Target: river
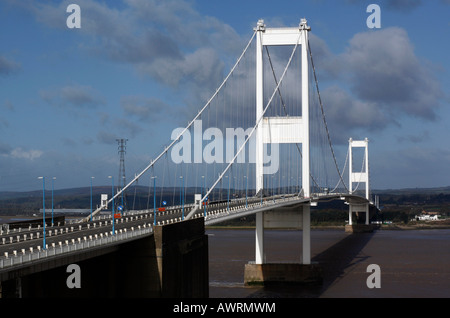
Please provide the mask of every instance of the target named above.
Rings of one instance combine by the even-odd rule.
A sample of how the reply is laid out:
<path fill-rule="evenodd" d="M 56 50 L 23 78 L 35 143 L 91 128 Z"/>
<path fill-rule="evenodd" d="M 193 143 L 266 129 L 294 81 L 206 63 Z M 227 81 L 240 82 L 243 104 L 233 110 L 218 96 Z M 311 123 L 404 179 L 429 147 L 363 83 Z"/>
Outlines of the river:
<path fill-rule="evenodd" d="M 322 265 L 324 273 L 323 284 L 319 286 L 308 286 L 247 287 L 243 285 L 245 264 L 255 259 L 255 232 L 250 229 L 208 229 L 209 244 L 210 298 L 217 298 L 351 298 L 394 298 L 398 297 L 407 298 L 445 298 L 450 297 L 450 229 L 422 230 L 378 230 L 372 233 L 347 234 L 343 230 L 311 230 L 311 260 Z M 267 262 L 300 262 L 302 246 L 302 231 L 286 230 L 265 230 L 265 253 Z M 367 272 L 367 267 L 371 264 L 377 264 L 380 269 L 380 288 L 369 288 L 366 282 L 371 272 Z"/>

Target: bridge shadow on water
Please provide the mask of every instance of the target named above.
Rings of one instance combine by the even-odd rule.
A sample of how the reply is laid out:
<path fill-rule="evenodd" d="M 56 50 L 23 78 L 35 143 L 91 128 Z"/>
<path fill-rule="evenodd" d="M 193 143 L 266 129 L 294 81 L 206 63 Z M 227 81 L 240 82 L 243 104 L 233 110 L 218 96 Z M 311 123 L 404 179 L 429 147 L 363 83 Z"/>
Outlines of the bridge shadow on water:
<path fill-rule="evenodd" d="M 314 285 L 291 285 L 287 284 L 271 286 L 265 286 L 248 296 L 251 298 L 318 298 L 334 283 L 345 276 L 347 270 L 351 267 L 369 258 L 371 256 L 359 255 L 362 250 L 371 239 L 375 233 L 375 231 L 371 233 L 356 233 L 350 234 L 322 252 L 312 257 L 312 262 L 317 263 L 323 268 L 323 279 L 322 284 Z"/>

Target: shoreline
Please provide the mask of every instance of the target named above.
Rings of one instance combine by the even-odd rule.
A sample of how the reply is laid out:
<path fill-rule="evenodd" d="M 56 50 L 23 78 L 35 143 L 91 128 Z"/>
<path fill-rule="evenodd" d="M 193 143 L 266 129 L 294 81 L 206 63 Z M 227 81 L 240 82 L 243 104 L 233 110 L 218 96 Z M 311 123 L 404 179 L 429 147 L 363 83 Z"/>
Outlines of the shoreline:
<path fill-rule="evenodd" d="M 438 221 L 430 223 L 412 224 L 407 225 L 403 224 L 383 224 L 376 228 L 378 230 L 400 230 L 398 231 L 407 230 L 419 230 L 442 229 L 450 229 L 450 219 L 445 221 Z M 255 226 L 250 225 L 236 226 L 238 225 L 223 226 L 217 225 L 219 226 L 205 226 L 206 231 L 209 229 L 214 230 L 225 230 L 229 229 L 238 230 L 242 230 L 255 229 Z M 310 229 L 319 230 L 344 230 L 346 225 L 312 225 Z M 287 228 L 283 229 L 282 228 L 273 230 L 296 230 L 298 229 L 292 228 Z M 444 224 L 438 224 L 442 222 Z"/>
<path fill-rule="evenodd" d="M 450 225 L 448 224 L 441 224 L 443 225 L 433 224 L 431 225 L 427 224 L 411 225 L 405 225 L 393 224 L 391 225 L 385 225 L 380 228 L 380 229 L 385 230 L 419 230 L 440 229 L 450 229 Z"/>

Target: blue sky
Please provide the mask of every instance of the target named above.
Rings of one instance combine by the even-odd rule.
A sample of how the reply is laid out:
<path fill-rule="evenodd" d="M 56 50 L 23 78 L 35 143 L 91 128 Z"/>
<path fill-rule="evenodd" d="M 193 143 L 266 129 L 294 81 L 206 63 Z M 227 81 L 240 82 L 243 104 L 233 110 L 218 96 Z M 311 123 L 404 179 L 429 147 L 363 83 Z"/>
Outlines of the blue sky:
<path fill-rule="evenodd" d="M 69 1 L 22 1 L 2 0 L 0 4 L 0 191 L 22 191 L 39 189 L 41 184 L 37 176 L 57 177 L 55 189 L 88 186 L 92 175 L 96 177 L 96 184 L 109 184 L 107 176 L 118 172 L 117 138 L 128 138 L 126 160 L 128 177 L 139 171 L 169 143 L 172 129 L 185 125 L 217 87 L 245 46 L 258 19 L 264 19 L 267 27 L 296 26 L 305 17 L 312 28 L 310 37 L 322 95 L 333 140 L 338 153 L 345 155 L 348 138 L 369 138 L 371 187 L 375 189 L 450 186 L 450 58 L 450 0 L 338 1 L 324 0 L 280 1 L 154 1 L 134 0 L 112 1 L 75 0 Z M 66 8 L 72 2 L 81 7 L 81 29 L 69 29 L 66 25 Z M 381 9 L 381 29 L 368 29 L 366 7 L 371 3 L 378 3 Z"/>

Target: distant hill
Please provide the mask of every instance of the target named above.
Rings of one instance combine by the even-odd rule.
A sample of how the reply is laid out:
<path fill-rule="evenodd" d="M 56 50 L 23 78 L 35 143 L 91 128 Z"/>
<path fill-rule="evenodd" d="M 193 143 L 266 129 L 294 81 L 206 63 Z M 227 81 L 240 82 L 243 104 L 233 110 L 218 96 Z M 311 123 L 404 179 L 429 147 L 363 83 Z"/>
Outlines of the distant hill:
<path fill-rule="evenodd" d="M 22 192 L 17 191 L 13 192 L 7 191 L 0 191 L 0 200 L 5 200 L 19 198 L 25 198 L 38 197 L 42 198 L 42 190 L 35 190 Z M 77 188 L 59 189 L 53 191 L 54 196 L 65 196 L 90 195 L 91 187 L 79 187 Z M 111 186 L 97 186 L 92 188 L 93 195 L 97 195 L 105 193 L 107 194 L 111 194 Z M 148 187 L 138 186 L 136 187 L 131 187 L 129 191 L 134 191 L 141 192 L 148 191 Z M 51 189 L 45 189 L 45 195 L 51 194 Z"/>
<path fill-rule="evenodd" d="M 380 194 L 401 195 L 422 194 L 450 194 L 450 186 L 445 186 L 447 187 L 443 187 L 421 188 L 412 188 L 394 189 L 374 190 L 370 191 L 374 194 Z"/>
<path fill-rule="evenodd" d="M 433 210 L 444 211 L 450 210 L 450 186 L 448 187 L 373 190 L 372 193 L 380 196 L 380 204 L 386 208 L 382 211 L 392 210 L 395 206 L 394 212 L 405 211 L 411 211 L 411 205 L 416 209 L 425 208 L 432 208 Z M 37 213 L 42 207 L 42 190 L 34 190 L 36 191 L 18 192 L 10 192 L 6 191 L 0 192 L 0 215 L 14 215 L 18 214 L 29 215 Z M 54 208 L 60 208 L 77 209 L 90 207 L 90 187 L 75 188 L 54 190 Z M 127 189 L 126 204 L 129 208 L 140 209 L 153 208 L 153 188 L 144 186 L 134 186 Z M 179 204 L 179 192 L 177 188 L 164 188 L 162 189 L 157 187 L 156 190 L 158 204 L 164 200 L 169 204 Z M 94 207 L 100 204 L 100 194 L 106 194 L 111 195 L 111 186 L 97 186 L 93 188 L 93 203 Z M 193 203 L 193 195 L 195 191 L 199 192 L 199 188 L 186 188 L 186 203 Z M 51 206 L 51 190 L 46 189 L 45 195 L 46 201 L 46 208 Z M 222 189 L 222 198 L 226 197 L 226 193 L 224 196 Z M 335 206 L 330 208 L 336 210 Z"/>
<path fill-rule="evenodd" d="M 444 187 L 422 188 L 385 189 L 377 189 L 371 190 L 372 194 L 383 195 L 381 194 L 390 195 L 403 195 L 426 194 L 450 194 L 450 186 Z M 35 190 L 31 191 L 22 192 L 18 191 L 0 191 L 0 200 L 4 200 L 22 198 L 42 197 L 42 190 Z M 90 187 L 76 187 L 78 188 L 59 189 L 54 191 L 54 196 L 77 196 L 90 195 Z M 144 186 L 132 186 L 127 191 L 128 195 L 136 193 L 143 194 L 153 193 L 153 188 Z M 104 193 L 110 195 L 111 193 L 111 186 L 95 186 L 93 189 L 93 195 L 99 195 Z M 164 188 L 164 192 L 170 192 L 174 190 L 174 187 Z M 194 193 L 194 188 L 190 188 L 185 192 L 190 193 Z M 51 195 L 51 190 L 47 189 L 45 192 L 46 196 Z M 161 188 L 157 187 L 155 191 L 160 192 Z"/>
<path fill-rule="evenodd" d="M 42 190 L 18 192 L 8 192 L 6 191 L 0 192 L 0 215 L 33 214 L 37 213 L 42 207 L 42 199 L 43 197 Z M 53 191 L 53 204 L 54 208 L 80 209 L 90 207 L 90 187 L 82 187 L 80 188 L 61 189 Z M 125 199 L 125 205 L 131 209 L 140 209 L 153 208 L 153 187 L 139 186 L 127 188 Z M 178 188 L 168 187 L 162 188 L 156 187 L 157 202 L 158 206 L 162 201 L 167 201 L 168 205 L 179 204 L 180 199 Z M 95 207 L 100 204 L 100 194 L 107 194 L 110 199 L 112 190 L 110 186 L 97 186 L 92 188 L 93 206 Z M 192 203 L 194 199 L 194 192 L 201 189 L 193 187 L 185 189 L 186 198 L 184 203 Z M 46 189 L 45 194 L 46 208 L 51 208 L 52 190 Z"/>

